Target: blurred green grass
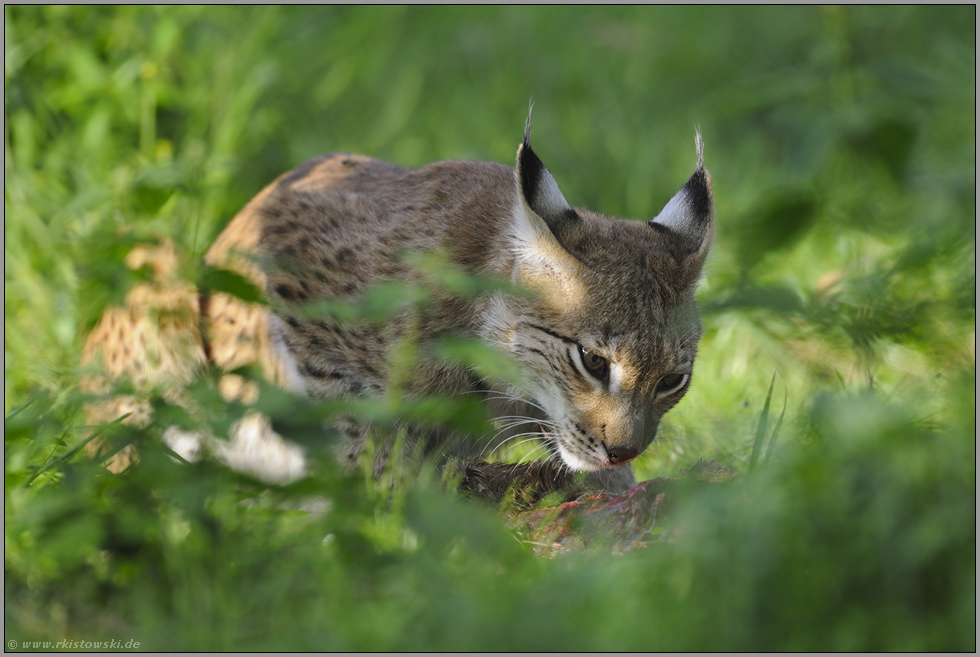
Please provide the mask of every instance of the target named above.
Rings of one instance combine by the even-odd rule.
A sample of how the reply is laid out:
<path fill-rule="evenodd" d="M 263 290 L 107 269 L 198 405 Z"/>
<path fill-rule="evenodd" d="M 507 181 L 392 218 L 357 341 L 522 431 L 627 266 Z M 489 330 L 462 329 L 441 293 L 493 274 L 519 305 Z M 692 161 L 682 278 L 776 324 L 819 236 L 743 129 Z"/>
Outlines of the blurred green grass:
<path fill-rule="evenodd" d="M 153 649 L 722 649 L 975 650 L 975 7 L 673 8 L 9 7 L 5 9 L 5 639 L 129 632 Z M 412 166 L 449 158 L 513 162 L 529 100 L 534 100 L 534 146 L 572 203 L 635 219 L 653 216 L 694 169 L 694 126 L 702 128 L 717 206 L 718 236 L 699 298 L 706 329 L 690 391 L 638 466 L 640 477 L 671 476 L 705 456 L 747 470 L 764 401 L 775 373 L 771 418 L 788 405 L 773 458 L 743 482 L 744 496 L 708 495 L 690 502 L 688 532 L 671 545 L 615 557 L 596 553 L 540 563 L 507 534 L 498 518 L 418 484 L 412 491 L 338 473 L 325 457 L 317 481 L 278 491 L 206 464 L 179 466 L 155 451 L 154 426 L 142 437 L 144 457 L 134 476 L 107 478 L 85 460 L 69 459 L 35 476 L 38 467 L 61 457 L 83 437 L 76 385 L 83 328 L 130 282 L 105 236 L 130 225 L 134 236 L 168 235 L 193 257 L 200 256 L 230 217 L 273 177 L 323 151 L 354 151 Z M 312 495 L 333 501 L 322 517 L 286 511 Z"/>

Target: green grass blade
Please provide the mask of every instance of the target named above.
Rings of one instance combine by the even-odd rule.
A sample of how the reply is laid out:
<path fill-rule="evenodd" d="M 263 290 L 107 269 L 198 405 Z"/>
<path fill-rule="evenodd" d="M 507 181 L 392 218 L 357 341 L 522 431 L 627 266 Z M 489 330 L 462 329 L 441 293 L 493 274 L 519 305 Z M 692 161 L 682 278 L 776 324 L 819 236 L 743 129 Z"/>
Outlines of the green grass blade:
<path fill-rule="evenodd" d="M 774 372 L 760 418 L 753 444 L 749 467 L 750 472 L 754 470 L 760 453 L 763 441 L 767 428 L 769 411 L 776 373 Z"/>
<path fill-rule="evenodd" d="M 88 443 L 104 434 L 108 428 L 117 425 L 123 422 L 131 413 L 126 414 L 105 425 L 99 430 L 94 432 L 76 445 L 67 451 L 61 456 L 37 468 L 34 472 L 26 481 L 24 485 L 29 486 L 41 474 L 67 461 Z"/>
<path fill-rule="evenodd" d="M 784 407 L 779 418 L 767 445 L 763 463 L 768 464 L 771 456 L 778 436 L 780 431 L 788 404 L 788 392 L 784 396 Z"/>

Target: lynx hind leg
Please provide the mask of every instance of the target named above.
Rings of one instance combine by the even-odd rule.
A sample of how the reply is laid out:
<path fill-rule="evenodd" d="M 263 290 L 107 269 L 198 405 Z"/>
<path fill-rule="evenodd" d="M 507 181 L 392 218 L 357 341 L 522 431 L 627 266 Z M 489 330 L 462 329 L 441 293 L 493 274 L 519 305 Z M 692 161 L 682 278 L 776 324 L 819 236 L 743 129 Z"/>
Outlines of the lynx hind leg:
<path fill-rule="evenodd" d="M 138 395 L 119 395 L 108 397 L 112 382 L 129 381 L 138 392 L 162 384 L 171 388 L 176 400 L 179 387 L 190 382 L 205 361 L 198 325 L 198 299 L 193 287 L 175 280 L 176 257 L 172 243 L 166 241 L 156 247 L 138 246 L 127 256 L 126 265 L 134 269 L 149 264 L 154 271 L 154 281 L 137 283 L 127 294 L 124 307 L 107 308 L 85 342 L 81 362 L 85 372 L 79 381 L 82 393 L 104 397 L 88 404 L 86 408 L 86 423 L 91 426 L 107 423 L 128 415 L 122 422 L 126 426 L 145 427 L 151 420 L 150 403 Z M 106 459 L 106 468 L 115 473 L 121 472 L 138 460 L 136 450 L 130 445 Z M 86 444 L 86 451 L 93 459 L 105 454 L 105 442 L 97 438 Z"/>
<path fill-rule="evenodd" d="M 143 428 L 149 424 L 152 413 L 150 403 L 136 395 L 117 395 L 107 398 L 113 381 L 130 380 L 136 388 L 145 387 L 148 378 L 144 366 L 147 360 L 145 321 L 139 314 L 126 309 L 111 308 L 106 310 L 87 340 L 83 351 L 82 366 L 90 371 L 81 377 L 80 388 L 84 394 L 104 397 L 86 404 L 86 424 L 92 428 L 122 418 L 122 425 Z M 130 444 L 114 454 L 108 454 L 105 441 L 99 437 L 86 443 L 86 452 L 90 458 L 106 457 L 105 468 L 118 475 L 139 460 L 135 448 Z"/>
<path fill-rule="evenodd" d="M 141 428 L 148 425 L 151 414 L 150 403 L 132 395 L 120 395 L 115 397 L 90 403 L 86 408 L 86 424 L 90 427 L 106 424 L 120 417 L 127 416 L 122 423 L 126 425 Z M 85 447 L 88 457 L 93 458 L 105 457 L 105 467 L 114 474 L 119 474 L 133 465 L 139 459 L 134 445 L 127 445 L 115 453 L 110 455 L 106 444 L 101 438 L 95 438 L 87 443 Z M 83 385 L 83 392 L 95 392 L 85 390 Z"/>

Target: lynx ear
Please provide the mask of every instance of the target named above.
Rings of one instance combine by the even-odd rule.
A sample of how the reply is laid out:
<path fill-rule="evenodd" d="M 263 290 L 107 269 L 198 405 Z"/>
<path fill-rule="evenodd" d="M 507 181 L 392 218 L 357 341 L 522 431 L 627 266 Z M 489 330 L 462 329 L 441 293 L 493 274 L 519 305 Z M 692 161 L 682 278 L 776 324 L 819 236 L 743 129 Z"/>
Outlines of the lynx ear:
<path fill-rule="evenodd" d="M 567 248 L 578 229 L 581 222 L 579 215 L 569 206 L 552 175 L 530 147 L 530 113 L 525 128 L 524 139 L 517 152 L 517 172 L 519 193 L 524 205 L 535 215 L 540 218 L 558 241 Z"/>
<path fill-rule="evenodd" d="M 649 221 L 650 226 L 664 226 L 685 239 L 691 246 L 694 253 L 702 258 L 706 255 L 713 233 L 713 206 L 710 176 L 703 166 L 703 142 L 699 130 L 696 134 L 697 169 L 688 181 L 655 218 Z"/>
<path fill-rule="evenodd" d="M 529 116 L 523 141 L 517 152 L 517 194 L 512 231 L 515 259 L 514 280 L 538 289 L 557 303 L 564 299 L 566 304 L 583 297 L 583 292 L 577 285 L 580 264 L 570 249 L 577 243 L 582 229 L 582 220 L 574 209 L 569 206 L 553 177 L 529 145 L 530 121 Z"/>

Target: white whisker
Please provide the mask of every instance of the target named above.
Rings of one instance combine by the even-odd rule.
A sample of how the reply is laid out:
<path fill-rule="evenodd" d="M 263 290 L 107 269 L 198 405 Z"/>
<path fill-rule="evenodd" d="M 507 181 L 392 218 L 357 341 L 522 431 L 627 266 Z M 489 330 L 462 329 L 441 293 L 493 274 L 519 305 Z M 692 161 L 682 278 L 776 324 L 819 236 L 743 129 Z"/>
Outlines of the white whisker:
<path fill-rule="evenodd" d="M 532 400 L 507 391 L 492 391 L 491 393 L 487 393 L 485 399 L 488 401 L 495 401 L 499 400 L 519 404 L 524 404 L 544 413 L 548 413 L 540 404 Z M 482 392 L 484 391 L 465 391 L 464 394 L 471 393 Z"/>
<path fill-rule="evenodd" d="M 498 442 L 490 449 L 491 453 L 501 448 L 511 442 L 522 437 L 526 439 L 507 447 L 512 448 L 531 440 L 539 440 L 541 436 L 540 432 L 526 432 L 510 436 Z M 493 444 L 493 440 L 491 440 L 480 453 L 480 458 L 482 458 L 488 449 Z"/>
<path fill-rule="evenodd" d="M 547 449 L 543 446 L 538 446 L 523 457 L 521 459 L 518 463 L 527 463 L 532 464 L 538 461 L 537 457 L 539 452 Z M 531 470 L 528 468 L 528 472 Z"/>
<path fill-rule="evenodd" d="M 513 449 L 523 444 L 534 441 L 540 440 L 540 434 L 530 433 L 525 433 L 523 434 L 519 434 L 509 438 L 498 445 L 497 449 L 507 445 L 508 449 Z M 508 444 L 512 441 L 519 438 L 523 438 L 524 439 L 512 444 Z"/>
<path fill-rule="evenodd" d="M 505 448 L 508 450 L 514 450 L 527 443 L 540 442 L 542 438 L 541 434 L 537 433 L 522 433 L 508 438 L 493 446 L 491 453 Z"/>
<path fill-rule="evenodd" d="M 538 426 L 544 429 L 557 429 L 557 424 L 549 422 L 544 422 L 534 419 L 515 419 L 507 422 L 495 422 L 496 428 L 501 431 L 505 431 L 526 425 Z"/>
<path fill-rule="evenodd" d="M 493 436 L 491 440 L 495 440 L 500 436 L 521 426 L 529 423 L 525 422 L 517 422 L 504 426 L 500 426 L 497 431 Z M 538 431 L 528 432 L 524 433 L 530 433 L 543 434 L 539 429 Z M 532 424 L 538 424 L 536 423 L 530 423 Z"/>
<path fill-rule="evenodd" d="M 494 418 L 494 422 L 509 421 L 516 421 L 516 423 L 532 423 L 556 426 L 556 423 L 547 420 L 543 420 L 526 416 L 510 415 L 512 416 L 499 416 Z"/>

